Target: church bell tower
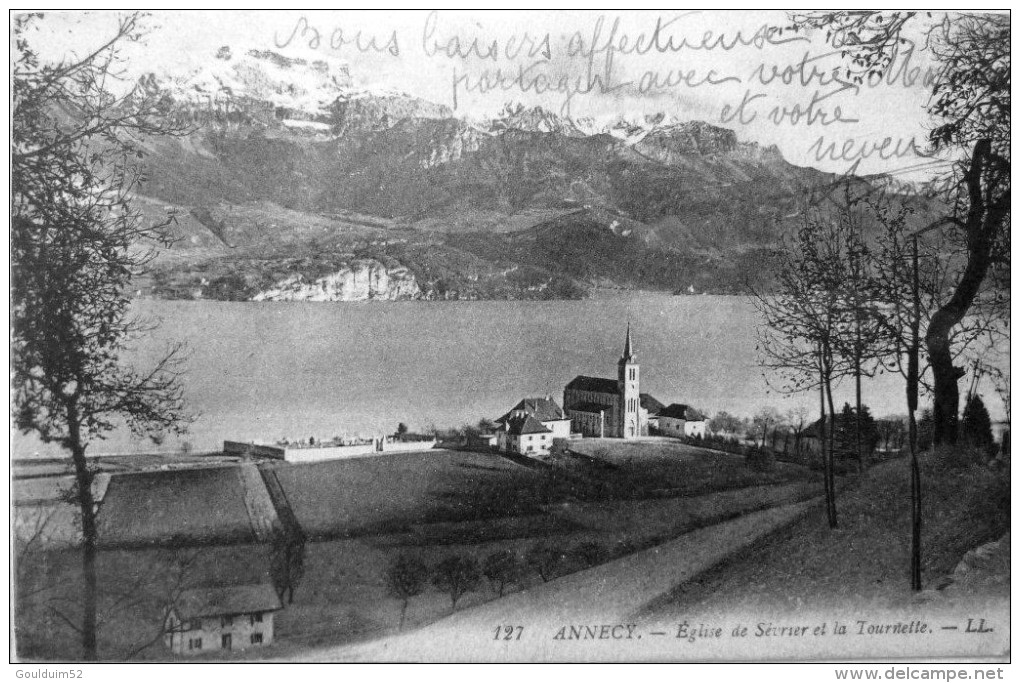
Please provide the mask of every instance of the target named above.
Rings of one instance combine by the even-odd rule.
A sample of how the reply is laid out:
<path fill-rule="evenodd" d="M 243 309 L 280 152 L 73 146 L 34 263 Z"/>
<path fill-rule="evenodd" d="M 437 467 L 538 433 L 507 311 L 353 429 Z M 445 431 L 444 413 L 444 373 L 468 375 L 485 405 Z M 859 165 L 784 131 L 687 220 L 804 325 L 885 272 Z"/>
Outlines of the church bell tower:
<path fill-rule="evenodd" d="M 640 370 L 633 349 L 630 326 L 628 322 L 626 339 L 623 354 L 618 363 L 618 385 L 620 397 L 620 404 L 618 430 L 617 436 L 628 439 L 639 437 L 641 432 L 640 419 Z"/>

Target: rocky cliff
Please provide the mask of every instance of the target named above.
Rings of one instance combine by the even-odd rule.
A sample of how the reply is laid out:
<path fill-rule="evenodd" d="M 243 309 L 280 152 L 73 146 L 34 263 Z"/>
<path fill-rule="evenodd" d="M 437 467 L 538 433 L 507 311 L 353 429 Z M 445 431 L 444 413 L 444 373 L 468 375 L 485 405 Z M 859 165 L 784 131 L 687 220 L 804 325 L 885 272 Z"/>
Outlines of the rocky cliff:
<path fill-rule="evenodd" d="M 388 267 L 376 260 L 359 260 L 331 274 L 309 281 L 300 273 L 292 275 L 251 297 L 252 301 L 333 301 L 404 300 L 421 298 L 422 292 L 412 273 L 404 266 Z"/>

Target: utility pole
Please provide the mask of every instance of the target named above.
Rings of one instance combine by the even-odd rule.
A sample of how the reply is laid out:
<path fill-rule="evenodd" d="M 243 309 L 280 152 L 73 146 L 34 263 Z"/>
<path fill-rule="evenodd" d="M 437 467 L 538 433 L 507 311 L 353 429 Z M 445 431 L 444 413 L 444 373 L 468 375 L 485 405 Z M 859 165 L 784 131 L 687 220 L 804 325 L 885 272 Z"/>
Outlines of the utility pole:
<path fill-rule="evenodd" d="M 909 444 L 911 459 L 911 517 L 912 521 L 911 552 L 911 590 L 918 591 L 922 590 L 921 571 L 921 532 L 922 526 L 921 503 L 921 483 L 920 478 L 916 413 L 918 407 L 919 377 L 920 323 L 921 312 L 919 270 L 918 237 L 919 233 L 915 232 L 912 236 L 912 312 L 910 324 L 910 337 L 908 349 L 907 386 L 908 419 L 909 429 Z"/>

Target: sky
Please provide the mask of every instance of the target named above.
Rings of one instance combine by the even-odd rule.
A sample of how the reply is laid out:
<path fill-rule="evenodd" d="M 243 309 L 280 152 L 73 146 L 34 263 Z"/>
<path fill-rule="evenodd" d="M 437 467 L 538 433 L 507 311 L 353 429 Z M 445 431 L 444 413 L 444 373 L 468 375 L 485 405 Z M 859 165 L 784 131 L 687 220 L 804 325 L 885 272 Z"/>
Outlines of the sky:
<path fill-rule="evenodd" d="M 662 113 L 678 121 L 699 120 L 736 130 L 739 140 L 777 146 L 789 162 L 841 174 L 856 166 L 856 173 L 892 173 L 905 180 L 922 180 L 939 163 L 923 156 L 927 130 L 932 126 L 926 110 L 930 89 L 923 80 L 933 72 L 927 53 L 920 48 L 898 60 L 889 80 L 858 88 L 845 88 L 842 59 L 820 36 L 777 30 L 791 23 L 784 12 L 681 12 L 669 10 L 635 12 L 519 11 L 466 12 L 447 11 L 273 12 L 198 11 L 154 12 L 146 23 L 151 29 L 143 43 L 124 48 L 130 73 L 180 74 L 201 67 L 220 47 L 273 49 L 284 54 L 347 62 L 357 88 L 396 90 L 455 108 L 455 114 L 480 118 L 497 113 L 508 102 L 536 105 L 576 118 L 590 118 L 600 123 L 624 117 L 631 120 Z M 55 59 L 73 51 L 81 54 L 114 30 L 116 13 L 49 13 L 38 25 L 31 38 L 45 57 Z M 914 26 L 915 38 L 923 25 L 923 18 Z"/>

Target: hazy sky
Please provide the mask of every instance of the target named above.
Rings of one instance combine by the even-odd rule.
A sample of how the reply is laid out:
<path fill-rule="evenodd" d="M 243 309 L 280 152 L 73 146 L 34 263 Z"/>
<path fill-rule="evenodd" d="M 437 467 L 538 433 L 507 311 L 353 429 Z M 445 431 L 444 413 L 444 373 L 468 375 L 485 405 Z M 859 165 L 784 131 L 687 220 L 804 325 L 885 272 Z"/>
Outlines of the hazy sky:
<path fill-rule="evenodd" d="M 922 149 L 930 123 L 925 108 L 930 89 L 923 82 L 929 62 L 921 49 L 901 60 L 891 72 L 899 78 L 855 90 L 832 78 L 843 62 L 821 38 L 770 30 L 790 23 L 785 13 L 652 11 L 624 13 L 519 11 L 466 13 L 450 10 L 433 14 L 423 11 L 353 12 L 156 12 L 148 22 L 152 29 L 144 45 L 125 50 L 132 72 L 181 72 L 200 67 L 221 46 L 271 48 L 286 53 L 348 61 L 356 86 L 394 89 L 450 106 L 462 115 L 481 116 L 494 113 L 511 100 L 597 120 L 663 112 L 679 120 L 697 119 L 736 129 L 741 140 L 777 145 L 789 161 L 840 173 L 860 158 L 859 173 L 915 170 L 901 177 L 919 179 L 930 160 L 915 155 L 914 148 Z M 80 52 L 110 33 L 116 14 L 48 14 L 35 37 L 42 51 L 51 57 L 69 49 Z"/>

